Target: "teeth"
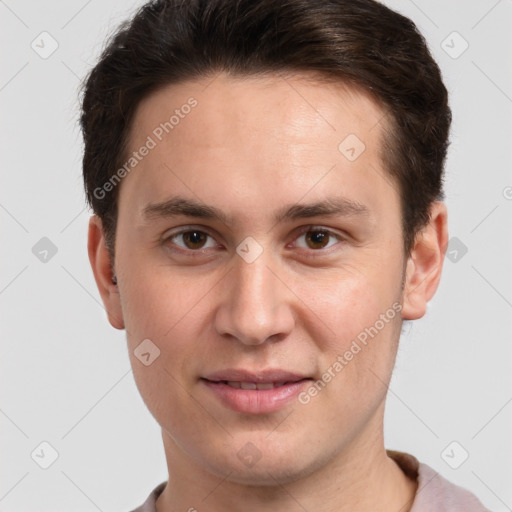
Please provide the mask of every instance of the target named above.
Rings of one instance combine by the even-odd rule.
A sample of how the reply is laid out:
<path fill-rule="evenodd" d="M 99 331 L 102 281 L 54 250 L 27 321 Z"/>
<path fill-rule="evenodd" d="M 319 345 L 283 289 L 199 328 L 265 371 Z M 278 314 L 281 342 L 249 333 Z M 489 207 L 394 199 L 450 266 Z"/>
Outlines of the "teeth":
<path fill-rule="evenodd" d="M 248 390 L 252 390 L 259 389 L 257 390 L 271 389 L 282 386 L 287 382 L 279 382 L 273 383 L 271 382 L 265 383 L 243 382 L 235 381 L 223 381 L 228 385 L 234 388 Z"/>
<path fill-rule="evenodd" d="M 275 384 L 270 382 L 271 383 L 262 383 L 256 384 L 257 389 L 271 389 L 275 387 Z"/>
<path fill-rule="evenodd" d="M 257 384 L 252 382 L 241 382 L 240 385 L 241 389 L 250 390 L 257 389 Z"/>

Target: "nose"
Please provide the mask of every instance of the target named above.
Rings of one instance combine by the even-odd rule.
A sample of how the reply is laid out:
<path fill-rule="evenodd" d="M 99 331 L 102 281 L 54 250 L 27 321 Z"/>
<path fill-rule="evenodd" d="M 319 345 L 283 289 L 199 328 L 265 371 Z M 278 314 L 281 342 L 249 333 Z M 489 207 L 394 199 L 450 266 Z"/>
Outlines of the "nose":
<path fill-rule="evenodd" d="M 217 310 L 215 318 L 215 326 L 218 333 L 224 336 L 229 336 L 246 345 L 258 345 L 268 341 L 277 341 L 284 338 L 294 329 L 295 321 L 291 300 L 295 296 L 279 276 L 279 271 L 269 266 L 268 252 L 264 251 L 255 261 L 249 263 L 235 254 L 234 266 L 226 277 L 227 281 L 224 287 L 221 304 Z"/>

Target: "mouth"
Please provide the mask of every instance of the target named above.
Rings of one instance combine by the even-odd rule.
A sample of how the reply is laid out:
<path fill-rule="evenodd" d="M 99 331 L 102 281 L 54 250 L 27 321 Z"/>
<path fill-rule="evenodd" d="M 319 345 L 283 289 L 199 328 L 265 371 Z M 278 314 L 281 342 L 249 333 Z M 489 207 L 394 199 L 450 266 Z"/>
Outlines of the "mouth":
<path fill-rule="evenodd" d="M 263 414 L 278 411 L 291 403 L 304 388 L 307 382 L 312 381 L 310 377 L 280 370 L 274 370 L 254 373 L 241 370 L 229 370 L 210 374 L 199 379 L 211 393 L 214 398 L 224 406 L 234 411 L 252 414 Z"/>
<path fill-rule="evenodd" d="M 285 383 L 296 382 L 310 378 L 306 375 L 281 369 L 269 369 L 253 371 L 242 369 L 227 369 L 209 373 L 201 378 L 214 382 L 238 383 L 245 384 L 271 384 L 282 385 Z M 250 390 L 255 388 L 246 388 Z"/>
<path fill-rule="evenodd" d="M 264 390 L 277 388 L 282 387 L 289 384 L 294 384 L 303 380 L 311 380 L 307 378 L 306 378 L 295 381 L 267 382 L 259 382 L 237 381 L 229 381 L 225 380 L 213 381 L 208 379 L 204 379 L 212 383 L 223 384 L 229 386 L 236 389 L 253 390 Z"/>

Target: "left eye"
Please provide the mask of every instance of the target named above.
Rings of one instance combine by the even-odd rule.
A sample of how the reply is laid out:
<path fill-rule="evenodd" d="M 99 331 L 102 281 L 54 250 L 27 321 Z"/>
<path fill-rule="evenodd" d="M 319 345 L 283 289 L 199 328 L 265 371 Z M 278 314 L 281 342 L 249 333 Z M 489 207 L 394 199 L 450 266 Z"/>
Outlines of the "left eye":
<path fill-rule="evenodd" d="M 303 231 L 297 239 L 298 240 L 305 239 L 305 244 L 303 245 L 297 244 L 298 247 L 309 249 L 323 249 L 334 244 L 328 244 L 332 241 L 333 242 L 339 241 L 341 237 L 331 231 L 325 229 L 315 228 L 308 228 L 307 230 Z"/>

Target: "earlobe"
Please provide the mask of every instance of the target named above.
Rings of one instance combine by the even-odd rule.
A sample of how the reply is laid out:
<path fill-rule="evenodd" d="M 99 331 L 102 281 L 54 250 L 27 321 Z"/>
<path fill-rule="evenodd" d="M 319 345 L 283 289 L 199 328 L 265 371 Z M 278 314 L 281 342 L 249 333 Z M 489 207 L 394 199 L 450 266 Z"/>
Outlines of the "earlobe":
<path fill-rule="evenodd" d="M 105 243 L 105 238 L 101 220 L 97 215 L 93 215 L 90 219 L 89 223 L 88 238 L 88 253 L 90 262 L 96 283 L 108 316 L 109 321 L 112 326 L 117 329 L 125 329 L 116 277 L 113 273 L 111 258 Z"/>
<path fill-rule="evenodd" d="M 434 295 L 438 287 L 440 281 L 445 254 L 448 242 L 447 211 L 446 206 L 443 202 L 437 201 L 431 206 L 429 223 L 417 234 L 414 246 L 407 262 L 405 283 L 404 287 L 402 317 L 406 320 L 418 319 L 424 316 L 428 303 Z"/>

